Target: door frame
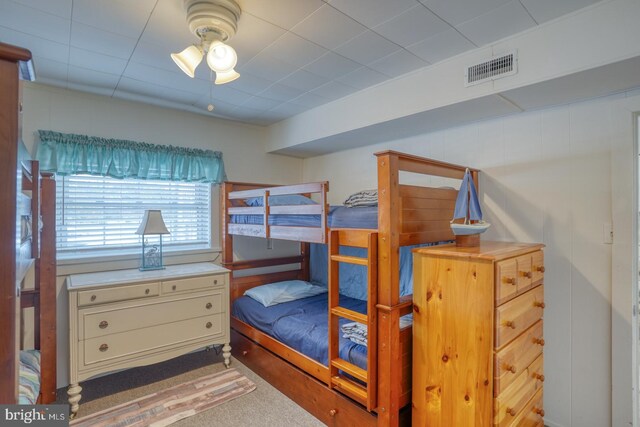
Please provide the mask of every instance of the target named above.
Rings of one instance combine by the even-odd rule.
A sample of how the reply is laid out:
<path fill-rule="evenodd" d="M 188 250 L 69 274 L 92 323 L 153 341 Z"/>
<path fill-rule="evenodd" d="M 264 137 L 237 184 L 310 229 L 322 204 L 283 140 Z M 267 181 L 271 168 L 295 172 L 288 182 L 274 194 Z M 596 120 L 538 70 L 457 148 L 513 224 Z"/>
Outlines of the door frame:
<path fill-rule="evenodd" d="M 612 218 L 614 226 L 614 235 L 612 251 L 611 336 L 611 375 L 612 383 L 611 402 L 612 426 L 640 426 L 638 402 L 638 319 L 637 315 L 638 293 L 638 193 L 640 188 L 638 170 L 638 115 L 640 111 L 640 95 L 621 99 L 613 102 L 610 116 L 612 136 L 611 141 Z"/>

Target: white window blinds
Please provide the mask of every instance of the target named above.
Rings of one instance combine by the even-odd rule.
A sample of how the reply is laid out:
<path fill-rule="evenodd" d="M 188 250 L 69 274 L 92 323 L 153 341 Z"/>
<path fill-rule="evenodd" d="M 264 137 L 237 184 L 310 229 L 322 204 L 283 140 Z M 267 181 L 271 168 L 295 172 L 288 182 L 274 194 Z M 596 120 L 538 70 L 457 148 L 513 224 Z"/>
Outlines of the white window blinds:
<path fill-rule="evenodd" d="M 166 248 L 210 248 L 211 224 L 211 185 L 206 183 L 123 179 L 84 175 L 72 175 L 56 177 L 57 183 L 57 248 L 60 253 L 139 248 L 141 237 L 135 234 L 146 209 L 160 209 L 166 225 L 171 234 L 162 237 Z"/>

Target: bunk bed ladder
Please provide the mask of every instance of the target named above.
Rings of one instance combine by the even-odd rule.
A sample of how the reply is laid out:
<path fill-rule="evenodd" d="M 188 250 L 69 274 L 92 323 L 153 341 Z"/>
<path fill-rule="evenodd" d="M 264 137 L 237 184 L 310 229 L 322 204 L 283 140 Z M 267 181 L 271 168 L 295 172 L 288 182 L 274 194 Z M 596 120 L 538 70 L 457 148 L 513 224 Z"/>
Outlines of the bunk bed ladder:
<path fill-rule="evenodd" d="M 329 275 L 328 279 L 329 301 L 329 348 L 330 388 L 338 390 L 365 406 L 370 411 L 376 408 L 377 400 L 377 286 L 377 247 L 378 235 L 376 231 L 360 229 L 331 229 L 329 236 Z M 339 306 L 339 267 L 340 263 L 347 263 L 365 266 L 367 270 L 367 315 Z M 367 341 L 367 370 L 363 369 L 339 357 L 339 339 L 341 335 L 339 324 L 339 318 L 343 318 L 367 325 L 368 336 Z M 366 258 L 339 254 L 340 245 L 366 248 L 368 253 Z"/>

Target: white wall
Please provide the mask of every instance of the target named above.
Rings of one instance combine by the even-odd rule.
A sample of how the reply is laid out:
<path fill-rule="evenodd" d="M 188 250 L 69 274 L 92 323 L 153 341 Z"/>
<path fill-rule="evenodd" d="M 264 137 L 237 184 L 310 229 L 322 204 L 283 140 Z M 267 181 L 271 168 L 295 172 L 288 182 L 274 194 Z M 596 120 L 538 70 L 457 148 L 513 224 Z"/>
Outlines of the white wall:
<path fill-rule="evenodd" d="M 339 203 L 352 192 L 376 186 L 376 162 L 373 152 L 391 149 L 482 169 L 480 180 L 481 201 L 487 220 L 494 225 L 483 238 L 510 241 L 541 242 L 546 243 L 545 320 L 545 424 L 553 426 L 603 427 L 611 424 L 611 327 L 613 314 L 611 307 L 611 246 L 603 243 L 603 224 L 612 222 L 611 141 L 615 133 L 611 111 L 627 94 L 622 94 L 597 100 L 505 117 L 448 130 L 308 159 L 304 160 L 304 181 L 331 180 L 330 203 Z M 628 198 L 632 195 L 632 183 L 628 183 Z M 617 188 L 618 197 L 625 188 Z"/>
<path fill-rule="evenodd" d="M 264 128 L 143 104 L 34 84 L 24 85 L 23 102 L 24 109 L 23 136 L 25 144 L 31 153 L 35 155 L 36 137 L 35 132 L 39 129 L 145 142 L 157 144 L 182 146 L 222 151 L 228 180 L 247 182 L 288 183 L 300 183 L 302 160 L 264 153 Z M 113 270 L 137 267 L 137 256 L 130 256 L 109 262 L 66 262 L 58 267 L 58 387 L 68 385 L 68 303 L 64 280 L 68 273 Z M 166 263 L 183 263 L 215 260 L 219 248 L 219 224 L 218 191 L 212 192 L 212 244 L 214 251 L 199 254 L 173 257 L 165 255 Z M 297 246 L 287 242 L 274 241 L 274 249 L 268 252 L 270 257 L 296 250 Z M 255 255 L 255 247 L 250 246 L 246 252 Z M 241 258 L 245 251 L 241 248 L 237 248 Z"/>

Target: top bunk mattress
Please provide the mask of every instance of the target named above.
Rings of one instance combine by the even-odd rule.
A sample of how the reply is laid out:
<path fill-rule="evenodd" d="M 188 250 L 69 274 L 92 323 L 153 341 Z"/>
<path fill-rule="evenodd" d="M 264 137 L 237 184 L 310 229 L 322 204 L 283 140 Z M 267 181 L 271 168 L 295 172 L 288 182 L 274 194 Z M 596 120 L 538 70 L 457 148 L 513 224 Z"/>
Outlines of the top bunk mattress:
<path fill-rule="evenodd" d="M 371 207 L 364 207 L 350 208 L 343 206 L 331 206 L 328 215 L 328 226 L 331 228 L 352 228 L 377 229 L 378 223 L 378 211 L 377 206 Z M 273 214 L 269 216 L 269 225 L 284 226 L 320 227 L 320 223 L 321 219 L 320 215 Z M 231 223 L 238 224 L 244 224 L 263 225 L 263 215 L 231 215 Z"/>

